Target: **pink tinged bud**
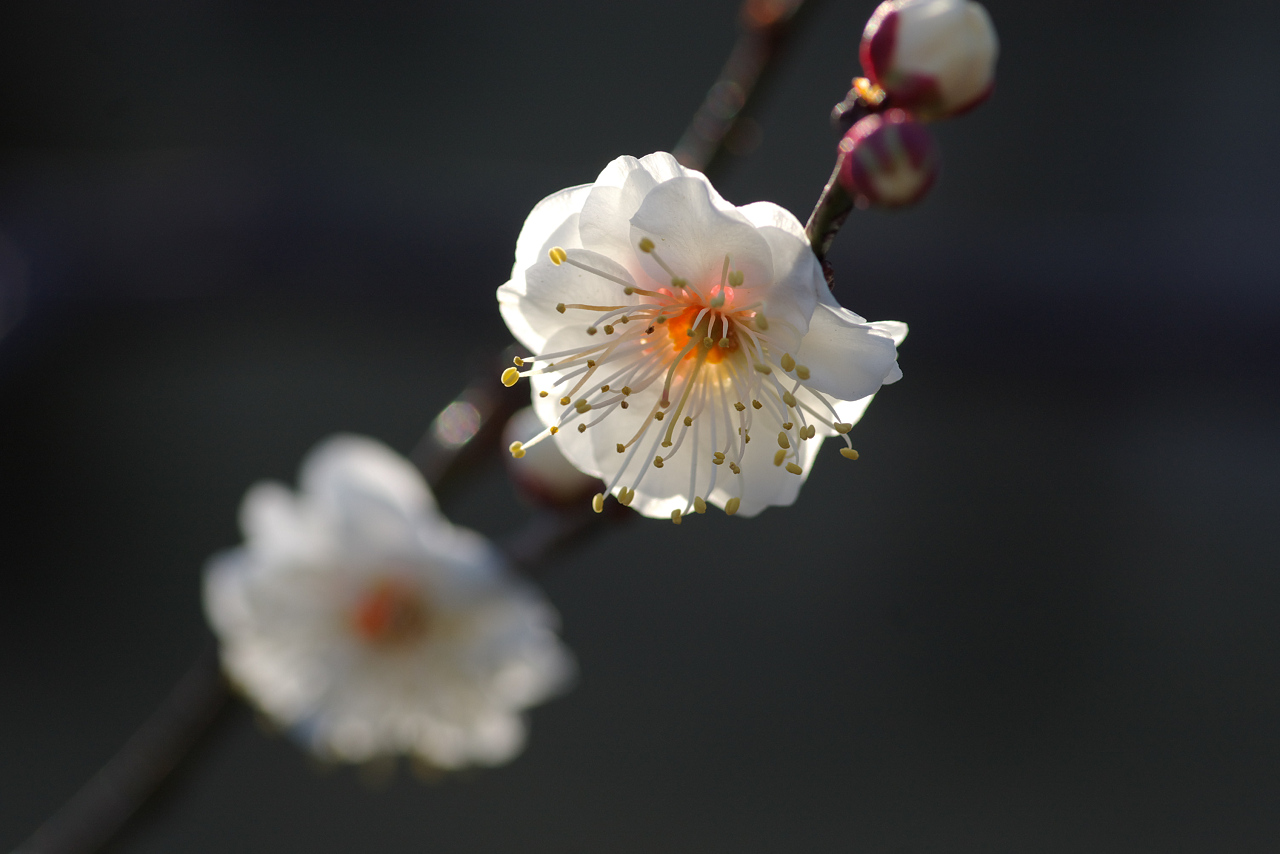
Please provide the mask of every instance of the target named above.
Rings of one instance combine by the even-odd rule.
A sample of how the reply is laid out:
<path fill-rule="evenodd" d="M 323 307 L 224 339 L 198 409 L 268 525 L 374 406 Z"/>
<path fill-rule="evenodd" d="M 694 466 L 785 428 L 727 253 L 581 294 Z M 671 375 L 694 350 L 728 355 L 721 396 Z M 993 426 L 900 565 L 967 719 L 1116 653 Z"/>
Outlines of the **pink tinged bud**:
<path fill-rule="evenodd" d="M 937 119 L 961 114 L 985 100 L 993 90 L 998 41 L 990 17 L 982 5 L 966 0 L 886 0 L 874 11 L 864 31 L 860 47 L 860 58 L 866 75 L 887 93 L 889 105 L 909 109 L 923 119 Z"/>
<path fill-rule="evenodd" d="M 902 109 L 891 109 L 883 113 L 869 115 L 856 122 L 839 143 L 839 180 L 843 189 L 861 205 L 872 204 L 883 207 L 897 207 L 915 203 L 925 195 L 936 179 L 939 167 L 938 149 L 931 132 Z"/>

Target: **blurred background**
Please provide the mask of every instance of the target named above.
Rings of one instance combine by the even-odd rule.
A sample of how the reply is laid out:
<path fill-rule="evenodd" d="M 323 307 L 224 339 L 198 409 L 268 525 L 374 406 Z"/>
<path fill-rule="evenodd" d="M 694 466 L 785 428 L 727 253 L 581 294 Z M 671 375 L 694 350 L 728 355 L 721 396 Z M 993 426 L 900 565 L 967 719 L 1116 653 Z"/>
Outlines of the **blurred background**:
<path fill-rule="evenodd" d="M 714 512 L 679 527 L 640 519 L 569 557 L 542 579 L 582 665 L 578 688 L 535 712 L 529 750 L 511 766 L 423 784 L 406 774 L 372 787 L 356 771 L 322 771 L 238 706 L 111 850 L 133 852 L 1127 852 L 1275 851 L 1280 844 L 1280 202 L 1280 56 L 1276 5 L 990 0 L 1003 45 L 994 100 L 940 127 L 944 175 L 922 207 L 900 214 L 856 213 L 836 243 L 837 297 L 865 317 L 909 321 L 901 383 L 884 390 L 854 434 L 858 464 L 826 456 L 796 504 L 747 523 Z M 246 487 L 265 476 L 291 481 L 304 451 L 332 431 L 366 432 L 407 453 L 481 359 L 508 343 L 492 293 L 506 279 L 522 218 L 542 195 L 592 179 L 612 157 L 670 148 L 716 75 L 735 37 L 736 2 L 249 3 L 246 2 L 8 3 L 0 14 L 0 838 L 8 851 L 71 795 L 153 709 L 207 640 L 198 591 L 205 557 L 237 542 L 236 509 Z M 818 0 L 716 182 L 730 201 L 774 200 L 805 218 L 830 170 L 836 141 L 825 117 L 858 71 L 856 46 L 871 0 Z M 499 536 L 526 514 L 496 469 L 461 491 L 447 508 L 458 521 Z"/>

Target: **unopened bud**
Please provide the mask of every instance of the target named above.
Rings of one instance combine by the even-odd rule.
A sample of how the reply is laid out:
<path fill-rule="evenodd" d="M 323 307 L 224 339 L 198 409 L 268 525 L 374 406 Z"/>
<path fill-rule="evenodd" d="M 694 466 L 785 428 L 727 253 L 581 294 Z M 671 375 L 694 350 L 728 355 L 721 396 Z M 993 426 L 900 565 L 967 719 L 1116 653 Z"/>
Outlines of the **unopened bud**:
<path fill-rule="evenodd" d="M 872 204 L 883 207 L 897 207 L 915 203 L 924 196 L 937 178 L 939 159 L 936 142 L 928 129 L 901 109 L 892 109 L 885 112 L 867 116 L 857 122 L 839 143 L 839 180 L 845 192 L 862 204 Z"/>
<path fill-rule="evenodd" d="M 534 445 L 525 447 L 529 440 L 540 433 L 544 427 L 531 407 L 527 407 L 513 414 L 504 428 L 504 444 L 520 446 L 520 456 L 504 455 L 509 475 L 524 496 L 535 503 L 557 505 L 572 504 L 583 500 L 602 489 L 599 481 L 582 473 L 565 458 L 558 448 L 554 437 L 544 437 Z"/>
<path fill-rule="evenodd" d="M 963 0 L 886 0 L 876 9 L 866 25 L 860 47 L 860 59 L 867 76 L 889 96 L 886 105 L 908 109 L 924 119 L 938 119 L 962 113 L 985 100 L 993 89 L 998 40 L 989 15 L 980 4 Z"/>

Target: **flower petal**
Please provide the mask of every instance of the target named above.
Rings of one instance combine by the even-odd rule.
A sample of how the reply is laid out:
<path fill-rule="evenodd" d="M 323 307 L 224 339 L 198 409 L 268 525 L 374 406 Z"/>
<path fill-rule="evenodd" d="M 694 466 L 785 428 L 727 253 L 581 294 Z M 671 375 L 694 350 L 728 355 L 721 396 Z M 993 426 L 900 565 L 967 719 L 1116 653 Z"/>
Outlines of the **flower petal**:
<path fill-rule="evenodd" d="M 855 400 L 875 393 L 896 368 L 896 346 L 889 332 L 863 322 L 860 317 L 846 309 L 819 304 L 812 317 L 808 332 L 794 357 L 797 363 L 807 366 L 811 377 L 806 383 L 810 388 L 842 400 Z"/>
<path fill-rule="evenodd" d="M 742 271 L 747 289 L 774 283 L 774 269 L 769 245 L 753 225 L 734 209 L 724 210 L 714 205 L 711 187 L 703 177 L 672 178 L 650 191 L 630 221 L 632 245 L 638 245 L 642 238 L 649 238 L 655 243 L 659 254 L 675 275 L 683 278 L 704 295 L 720 284 L 726 256 L 731 259 L 731 269 Z M 659 282 L 669 282 L 671 278 L 652 255 L 641 255 L 640 259 L 649 275 Z"/>
<path fill-rule="evenodd" d="M 556 265 L 546 256 L 526 271 L 522 279 L 514 279 L 498 288 L 500 311 L 511 332 L 533 353 L 548 352 L 547 341 L 563 329 L 572 328 L 579 334 L 571 341 L 564 342 L 564 347 L 574 346 L 578 342 L 587 340 L 586 330 L 595 314 L 577 310 L 557 311 L 557 304 L 620 305 L 637 303 L 637 298 L 624 294 L 624 286 L 567 263 Z M 605 255 L 587 250 L 564 247 L 572 259 L 634 285 L 634 279 L 624 267 Z"/>
<path fill-rule="evenodd" d="M 546 252 L 555 244 L 568 248 L 578 245 L 567 232 L 564 225 L 575 215 L 580 213 L 592 189 L 592 185 L 581 185 L 562 190 L 545 198 L 538 203 L 527 217 L 517 240 L 512 278 L 516 278 L 519 273 L 546 256 Z"/>

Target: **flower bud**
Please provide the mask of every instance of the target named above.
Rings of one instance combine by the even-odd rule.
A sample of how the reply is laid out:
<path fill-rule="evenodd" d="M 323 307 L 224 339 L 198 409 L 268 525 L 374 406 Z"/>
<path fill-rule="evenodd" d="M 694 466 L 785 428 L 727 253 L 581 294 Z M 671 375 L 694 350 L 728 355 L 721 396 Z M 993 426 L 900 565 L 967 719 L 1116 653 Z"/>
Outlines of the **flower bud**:
<path fill-rule="evenodd" d="M 897 207 L 912 204 L 921 199 L 933 184 L 937 176 L 939 160 L 936 142 L 928 129 L 901 109 L 891 109 L 883 113 L 869 115 L 857 121 L 839 143 L 839 180 L 843 189 L 861 205 L 872 204 L 884 207 Z"/>
<path fill-rule="evenodd" d="M 910 109 L 923 119 L 938 119 L 962 113 L 987 99 L 994 85 L 994 70 L 998 49 L 997 37 L 988 13 L 980 4 L 966 0 L 884 0 L 866 24 L 860 47 L 860 60 L 868 77 L 887 93 L 889 105 Z"/>
<path fill-rule="evenodd" d="M 563 456 L 552 437 L 547 437 L 524 448 L 519 439 L 527 439 L 543 429 L 542 424 L 532 407 L 524 407 L 511 417 L 504 428 L 503 445 L 521 445 L 520 456 L 504 454 L 509 475 L 522 494 L 531 501 L 541 504 L 561 505 L 580 502 L 603 488 L 598 479 L 582 473 Z"/>

